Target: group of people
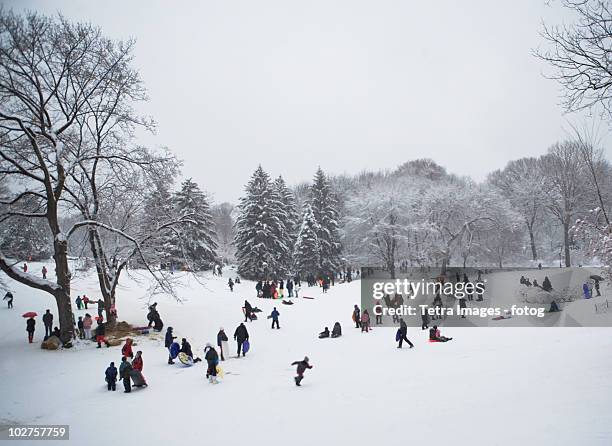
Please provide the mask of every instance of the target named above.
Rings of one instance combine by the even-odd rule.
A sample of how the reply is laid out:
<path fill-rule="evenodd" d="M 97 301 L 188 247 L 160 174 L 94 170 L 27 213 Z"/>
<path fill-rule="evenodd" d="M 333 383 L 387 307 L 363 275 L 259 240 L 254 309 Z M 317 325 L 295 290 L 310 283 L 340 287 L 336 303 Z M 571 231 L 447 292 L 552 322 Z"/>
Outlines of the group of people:
<path fill-rule="evenodd" d="M 520 284 L 529 287 L 536 287 L 548 292 L 552 291 L 553 289 L 551 282 L 547 276 L 546 275 L 541 285 L 540 285 L 535 277 L 532 282 L 529 278 L 525 278 L 522 274 L 519 280 Z"/>
<path fill-rule="evenodd" d="M 331 333 L 331 338 L 336 338 L 341 336 L 342 334 L 341 326 L 339 322 L 335 322 Z M 330 336 L 330 332 L 327 326 L 325 329 L 320 333 L 319 334 L 319 339 L 329 338 Z"/>
<path fill-rule="evenodd" d="M 278 281 L 274 280 L 259 280 L 256 284 L 255 288 L 258 297 L 265 298 L 281 299 L 285 297 L 299 297 L 300 284 L 299 277 L 296 276 L 295 281 L 289 278 L 285 281 L 282 279 Z"/>
<path fill-rule="evenodd" d="M 105 372 L 105 379 L 108 391 L 115 391 L 118 378 L 122 380 L 124 387 L 124 393 L 131 393 L 132 387 L 147 387 L 148 385 L 144 377 L 143 373 L 144 364 L 142 356 L 142 351 L 137 351 L 135 356 L 132 349 L 133 341 L 131 338 L 127 338 L 122 349 L 122 355 L 120 367 L 117 371 L 114 361 L 110 363 Z"/>

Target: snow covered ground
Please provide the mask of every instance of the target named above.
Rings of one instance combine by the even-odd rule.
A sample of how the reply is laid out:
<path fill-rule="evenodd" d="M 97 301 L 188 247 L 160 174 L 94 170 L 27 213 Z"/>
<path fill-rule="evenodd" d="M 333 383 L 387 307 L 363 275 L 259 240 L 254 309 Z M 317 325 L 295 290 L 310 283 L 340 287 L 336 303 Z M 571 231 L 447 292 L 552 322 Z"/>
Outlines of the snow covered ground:
<path fill-rule="evenodd" d="M 415 349 L 396 349 L 394 328 L 376 328 L 366 335 L 351 327 L 351 307 L 360 300 L 360 283 L 337 285 L 325 296 L 317 289 L 304 287 L 301 294 L 316 298 L 296 300 L 292 307 L 279 302 L 253 298 L 255 284 L 243 280 L 231 294 L 226 285 L 228 269 L 223 279 L 204 275 L 204 285 L 187 275 L 179 292 L 182 303 L 158 296 L 158 308 L 165 324 L 174 327 L 176 336 L 188 338 L 198 356 L 207 342 L 213 342 L 220 325 L 231 336 L 242 318 L 241 307 L 245 298 L 263 310 L 260 319 L 248 324 L 253 350 L 243 359 L 232 359 L 221 364 L 228 374 L 220 385 L 210 385 L 205 379 L 205 365 L 183 368 L 166 364 L 167 356 L 161 335 L 138 338 L 136 349 L 143 350 L 144 372 L 150 387 L 127 394 L 105 390 L 104 371 L 110 361 L 120 362 L 120 347 L 96 349 L 94 344 L 85 341 L 66 351 L 42 351 L 39 346 L 44 330 L 39 316 L 34 344 L 28 344 L 22 312 L 56 310 L 50 296 L 24 287 L 3 277 L 15 294 L 15 308 L 8 311 L 4 301 L 0 313 L 0 423 L 70 424 L 71 444 L 85 445 L 132 444 L 256 444 L 326 445 L 330 444 L 543 445 L 612 444 L 612 355 L 612 328 L 447 328 L 442 333 L 455 339 L 447 344 L 429 344 L 426 333 L 411 327 L 408 337 L 415 343 Z M 125 277 L 118 298 L 119 319 L 138 325 L 145 325 L 147 277 L 138 281 Z M 96 276 L 92 273 L 76 277 L 72 293 L 98 297 Z M 288 364 L 308 354 L 315 368 L 308 371 L 300 389 L 293 384 L 294 368 Z M 342 338 L 317 340 L 318 332 L 337 321 L 343 325 Z M 279 330 L 272 330 L 266 317 L 275 305 L 281 313 Z M 42 264 L 31 264 L 30 271 L 39 272 Z"/>

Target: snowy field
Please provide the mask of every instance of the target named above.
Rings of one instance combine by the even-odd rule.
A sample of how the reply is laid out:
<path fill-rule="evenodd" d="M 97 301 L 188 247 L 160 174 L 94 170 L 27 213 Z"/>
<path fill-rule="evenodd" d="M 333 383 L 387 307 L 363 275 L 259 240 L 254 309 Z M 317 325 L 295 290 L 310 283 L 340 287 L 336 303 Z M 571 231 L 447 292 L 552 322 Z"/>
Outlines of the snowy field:
<path fill-rule="evenodd" d="M 360 282 L 335 286 L 324 296 L 318 288 L 303 288 L 301 293 L 315 299 L 297 299 L 292 307 L 254 297 L 254 283 L 243 281 L 231 293 L 226 285 L 229 269 L 221 279 L 204 274 L 202 284 L 189 275 L 182 278 L 181 303 L 158 296 L 158 309 L 166 326 L 173 326 L 177 336 L 189 339 L 197 356 L 202 356 L 205 342 L 215 343 L 216 332 L 222 325 L 230 338 L 242 318 L 241 306 L 245 298 L 263 310 L 259 320 L 248 323 L 252 348 L 245 358 L 231 359 L 221 364 L 227 374 L 219 386 L 206 382 L 204 363 L 190 368 L 168 365 L 162 334 L 138 338 L 136 350 L 143 350 L 144 372 L 150 387 L 123 394 L 121 382 L 116 393 L 106 391 L 103 372 L 111 360 L 120 363 L 120 347 L 97 349 L 93 343 L 81 341 L 71 350 L 45 351 L 39 349 L 44 327 L 39 316 L 34 344 L 28 344 L 22 312 L 56 310 L 52 297 L 3 278 L 15 293 L 15 309 L 0 308 L 0 423 L 70 424 L 70 444 L 94 446 L 114 444 L 325 445 L 337 444 L 366 445 L 434 444 L 439 445 L 608 445 L 612 444 L 612 328 L 447 328 L 442 333 L 455 339 L 447 344 L 428 344 L 426 332 L 410 327 L 408 335 L 416 348 L 397 350 L 394 328 L 376 328 L 367 335 L 352 327 L 351 310 L 360 297 Z M 146 326 L 146 291 L 148 279 L 142 276 L 140 282 L 126 276 L 118 293 L 119 320 Z M 95 274 L 77 276 L 72 293 L 98 297 Z M 301 359 L 307 354 L 315 368 L 307 371 L 301 389 L 294 386 L 292 361 Z M 323 326 L 331 328 L 336 320 L 342 324 L 343 336 L 338 339 L 316 339 Z M 272 330 L 266 316 L 276 305 L 280 312 L 280 330 Z M 39 273 L 42 264 L 30 264 L 30 270 Z"/>

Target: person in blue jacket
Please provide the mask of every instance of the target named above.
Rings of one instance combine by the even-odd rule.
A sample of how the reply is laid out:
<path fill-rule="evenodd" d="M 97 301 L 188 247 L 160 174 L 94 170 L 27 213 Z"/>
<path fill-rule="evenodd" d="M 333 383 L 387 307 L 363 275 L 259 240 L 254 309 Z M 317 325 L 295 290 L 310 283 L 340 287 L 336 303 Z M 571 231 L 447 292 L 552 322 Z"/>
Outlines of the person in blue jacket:
<path fill-rule="evenodd" d="M 114 362 L 111 362 L 109 367 L 106 369 L 105 376 L 105 380 L 107 383 L 107 387 L 108 391 L 115 391 L 116 389 L 116 384 L 118 372 L 117 368 L 115 366 Z"/>
<path fill-rule="evenodd" d="M 272 324 L 271 328 L 274 329 L 275 326 L 275 324 L 277 329 L 280 329 L 279 324 L 279 316 L 280 314 L 276 308 L 275 306 L 270 316 L 272 319 Z"/>

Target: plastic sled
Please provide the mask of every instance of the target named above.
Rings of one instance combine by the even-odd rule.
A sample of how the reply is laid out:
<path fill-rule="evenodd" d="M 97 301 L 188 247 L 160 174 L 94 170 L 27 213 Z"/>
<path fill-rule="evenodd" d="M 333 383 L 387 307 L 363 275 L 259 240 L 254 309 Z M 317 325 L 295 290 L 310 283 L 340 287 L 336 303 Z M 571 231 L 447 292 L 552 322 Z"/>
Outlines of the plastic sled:
<path fill-rule="evenodd" d="M 185 353 L 184 352 L 180 352 L 178 355 L 178 360 L 179 358 L 180 363 L 186 366 L 192 366 L 194 363 L 193 358 L 189 356 Z"/>
<path fill-rule="evenodd" d="M 400 342 L 399 341 L 401 338 L 401 331 L 399 328 L 396 333 L 396 337 L 395 338 L 396 342 Z"/>
<path fill-rule="evenodd" d="M 140 371 L 136 370 L 132 370 L 130 373 L 130 376 L 133 382 L 134 386 L 138 387 L 146 385 L 146 381 L 144 377 Z"/>
<path fill-rule="evenodd" d="M 308 296 L 303 296 L 304 299 L 310 299 L 314 300 L 316 298 Z"/>
<path fill-rule="evenodd" d="M 283 299 L 282 304 L 289 305 L 293 305 L 294 303 L 290 301 L 286 301 L 284 300 Z"/>
<path fill-rule="evenodd" d="M 174 342 L 173 342 L 170 347 L 169 350 L 170 355 L 172 359 L 175 359 L 179 354 L 180 350 L 180 346 L 178 343 Z"/>
<path fill-rule="evenodd" d="M 221 378 L 225 377 L 224 376 L 224 372 L 223 369 L 219 366 L 217 364 L 216 368 L 217 376 Z"/>
<path fill-rule="evenodd" d="M 250 344 L 248 340 L 245 340 L 242 347 L 243 352 L 246 353 L 250 350 Z"/>

